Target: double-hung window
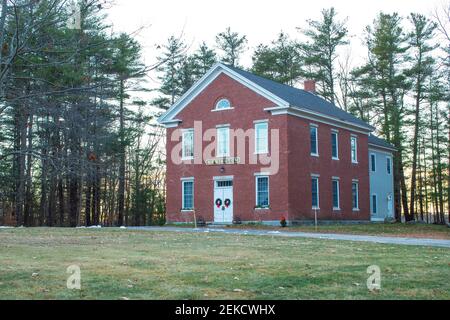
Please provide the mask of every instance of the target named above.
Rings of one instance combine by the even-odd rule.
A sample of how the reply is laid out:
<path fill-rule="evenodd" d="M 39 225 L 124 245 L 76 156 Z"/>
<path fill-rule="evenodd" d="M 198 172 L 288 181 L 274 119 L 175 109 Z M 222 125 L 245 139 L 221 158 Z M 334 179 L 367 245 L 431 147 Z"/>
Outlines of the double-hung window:
<path fill-rule="evenodd" d="M 194 180 L 192 179 L 184 179 L 186 180 L 182 180 L 182 210 L 193 210 L 194 208 Z"/>
<path fill-rule="evenodd" d="M 378 204 L 377 202 L 378 198 L 376 194 L 373 194 L 372 197 L 372 214 L 374 214 L 374 215 L 378 213 Z"/>
<path fill-rule="evenodd" d="M 230 128 L 227 126 L 222 126 L 217 128 L 217 157 L 228 157 L 230 154 Z"/>
<path fill-rule="evenodd" d="M 376 172 L 376 154 L 372 153 L 370 157 L 371 159 L 371 170 L 372 172 Z"/>
<path fill-rule="evenodd" d="M 332 181 L 332 191 L 333 209 L 336 210 L 340 210 L 340 186 L 339 179 L 335 178 Z"/>
<path fill-rule="evenodd" d="M 311 155 L 314 156 L 319 156 L 318 141 L 318 127 L 315 125 L 311 125 L 310 128 L 310 137 L 311 151 Z"/>
<path fill-rule="evenodd" d="M 312 190 L 311 188 L 312 194 L 312 208 L 315 209 L 319 209 L 320 204 L 319 203 L 319 177 L 312 176 L 311 182 Z"/>
<path fill-rule="evenodd" d="M 194 157 L 194 129 L 187 129 L 182 132 L 182 158 L 187 160 L 195 158 Z"/>
<path fill-rule="evenodd" d="M 358 162 L 358 138 L 354 136 L 352 136 L 351 139 L 351 157 L 352 163 L 357 164 Z"/>
<path fill-rule="evenodd" d="M 259 122 L 255 123 L 255 149 L 256 154 L 266 154 L 269 152 L 268 147 L 268 122 Z"/>
<path fill-rule="evenodd" d="M 353 210 L 355 211 L 359 211 L 359 184 L 357 181 L 353 181 L 352 186 L 352 202 Z"/>
<path fill-rule="evenodd" d="M 390 176 L 391 175 L 392 169 L 392 161 L 391 157 L 387 157 L 387 172 Z"/>
<path fill-rule="evenodd" d="M 257 176 L 256 179 L 256 206 L 259 208 L 265 208 L 269 207 L 270 204 L 269 199 L 269 177 L 267 176 Z"/>
<path fill-rule="evenodd" d="M 339 147 L 338 136 L 338 132 L 336 131 L 332 131 L 331 136 L 332 154 L 332 159 L 334 160 L 338 160 L 339 158 Z"/>

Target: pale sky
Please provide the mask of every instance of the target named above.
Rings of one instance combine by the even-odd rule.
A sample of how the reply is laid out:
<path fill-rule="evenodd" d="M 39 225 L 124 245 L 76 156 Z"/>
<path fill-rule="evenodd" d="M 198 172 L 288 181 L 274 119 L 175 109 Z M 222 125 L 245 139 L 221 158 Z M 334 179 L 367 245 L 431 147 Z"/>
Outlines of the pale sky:
<path fill-rule="evenodd" d="M 442 6 L 447 1 L 443 0 L 314 0 L 305 1 L 295 0 L 226 0 L 222 1 L 204 0 L 115 0 L 115 5 L 107 10 L 114 32 L 125 32 L 132 33 L 144 27 L 135 37 L 143 45 L 145 62 L 150 65 L 156 61 L 156 45 L 166 43 L 167 38 L 171 35 L 179 36 L 182 32 L 187 42 L 194 50 L 203 39 L 209 46 L 215 46 L 215 35 L 230 26 L 232 30 L 247 35 L 248 41 L 248 53 L 241 59 L 241 64 L 248 68 L 251 64 L 251 55 L 255 47 L 261 43 L 267 43 L 276 38 L 281 30 L 287 33 L 293 38 L 298 38 L 300 34 L 295 27 L 304 27 L 306 19 L 319 19 L 321 9 L 334 6 L 340 19 L 348 18 L 347 26 L 352 37 L 351 56 L 354 64 L 367 54 L 361 44 L 363 29 L 373 21 L 379 11 L 388 12 L 397 12 L 405 17 L 411 12 L 417 12 L 425 14 L 431 14 L 435 8 Z"/>

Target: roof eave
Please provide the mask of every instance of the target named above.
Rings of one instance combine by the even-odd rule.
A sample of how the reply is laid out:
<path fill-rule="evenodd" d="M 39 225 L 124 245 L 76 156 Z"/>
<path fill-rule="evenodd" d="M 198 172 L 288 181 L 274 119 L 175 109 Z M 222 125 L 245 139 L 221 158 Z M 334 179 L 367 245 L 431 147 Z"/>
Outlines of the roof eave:
<path fill-rule="evenodd" d="M 372 147 L 373 148 L 385 150 L 395 153 L 395 152 L 399 152 L 398 151 L 395 147 L 391 147 L 383 146 L 377 144 L 371 143 L 367 144 L 369 145 L 369 150 Z"/>
<path fill-rule="evenodd" d="M 296 113 L 300 115 L 300 113 L 304 113 L 318 118 L 322 118 L 328 120 L 344 125 L 348 127 L 355 128 L 356 130 L 360 130 L 368 134 L 376 130 L 375 128 L 367 124 L 366 126 L 333 117 L 318 112 L 314 112 L 308 109 L 295 106 L 284 106 L 282 107 L 266 108 L 265 111 L 272 112 L 285 112 L 283 111 L 289 112 Z"/>

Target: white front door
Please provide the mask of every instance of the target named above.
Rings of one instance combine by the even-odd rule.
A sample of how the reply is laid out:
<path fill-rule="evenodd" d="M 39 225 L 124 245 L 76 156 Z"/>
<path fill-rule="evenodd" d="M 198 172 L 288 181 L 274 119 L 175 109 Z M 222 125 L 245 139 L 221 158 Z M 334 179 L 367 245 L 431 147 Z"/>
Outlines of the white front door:
<path fill-rule="evenodd" d="M 233 223 L 233 180 L 219 180 L 214 182 L 215 183 L 214 198 L 214 223 Z"/>

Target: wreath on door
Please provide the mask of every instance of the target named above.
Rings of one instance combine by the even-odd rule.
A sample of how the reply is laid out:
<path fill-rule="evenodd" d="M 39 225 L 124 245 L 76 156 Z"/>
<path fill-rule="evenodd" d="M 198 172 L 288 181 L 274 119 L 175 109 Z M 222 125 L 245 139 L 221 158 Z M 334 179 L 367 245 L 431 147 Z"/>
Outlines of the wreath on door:
<path fill-rule="evenodd" d="M 227 209 L 228 208 L 231 206 L 231 200 L 230 199 L 226 199 L 224 203 Z"/>
<path fill-rule="evenodd" d="M 222 206 L 222 200 L 218 198 L 215 202 L 215 203 L 218 209 L 219 208 Z"/>

